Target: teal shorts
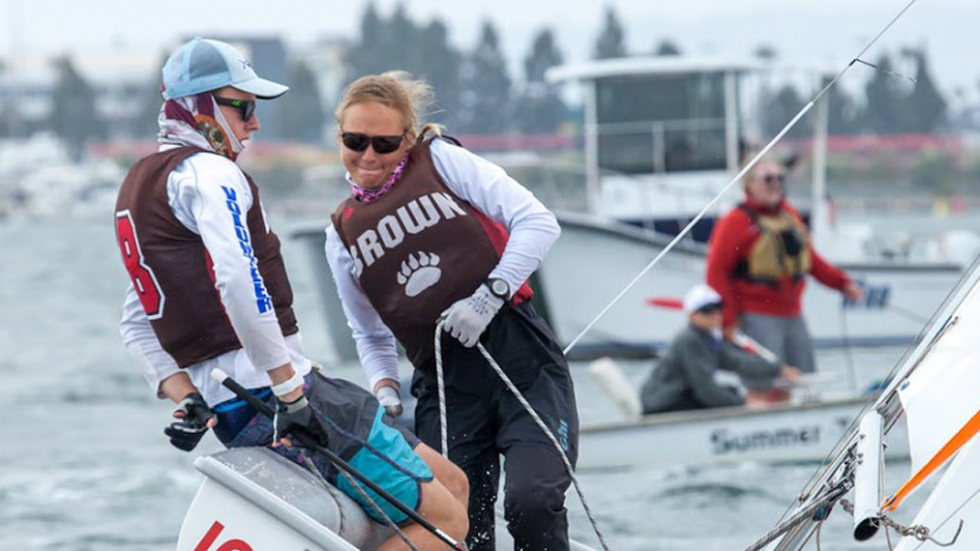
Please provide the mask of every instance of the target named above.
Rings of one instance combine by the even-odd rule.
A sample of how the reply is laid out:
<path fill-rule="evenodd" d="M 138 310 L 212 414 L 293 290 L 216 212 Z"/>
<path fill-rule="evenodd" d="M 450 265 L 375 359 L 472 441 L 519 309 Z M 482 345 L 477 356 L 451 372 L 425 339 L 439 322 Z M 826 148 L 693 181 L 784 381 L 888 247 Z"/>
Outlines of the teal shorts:
<path fill-rule="evenodd" d="M 413 449 L 399 430 L 385 423 L 384 410 L 379 408 L 375 416 L 367 441 L 349 462 L 352 467 L 404 504 L 417 511 L 421 501 L 422 483 L 433 480 L 433 474 L 430 468 Z M 351 483 L 357 483 L 384 512 L 390 518 L 398 524 L 408 521 L 409 517 L 380 496 L 354 479 L 342 475 L 337 478 L 337 486 L 346 494 L 359 503 L 370 517 L 379 522 L 385 522 L 378 512 Z"/>
<path fill-rule="evenodd" d="M 418 438 L 406 429 L 394 426 L 394 419 L 386 416 L 373 395 L 349 381 L 326 377 L 314 370 L 307 377 L 304 392 L 321 421 L 328 436 L 329 448 L 355 469 L 408 507 L 417 511 L 421 500 L 421 485 L 433 479 L 433 473 L 426 463 L 412 450 L 420 444 Z M 215 433 L 228 448 L 269 444 L 273 436 L 273 422 L 239 400 L 231 400 L 215 407 L 219 420 Z M 384 523 L 384 519 L 378 511 L 344 475 L 322 454 L 312 453 L 309 457 L 325 479 L 361 505 L 367 514 L 376 521 Z M 358 486 L 397 524 L 409 520 L 408 516 L 357 481 Z M 274 447 L 274 451 L 305 468 L 302 448 Z M 252 392 L 273 406 L 274 398 L 267 388 Z"/>

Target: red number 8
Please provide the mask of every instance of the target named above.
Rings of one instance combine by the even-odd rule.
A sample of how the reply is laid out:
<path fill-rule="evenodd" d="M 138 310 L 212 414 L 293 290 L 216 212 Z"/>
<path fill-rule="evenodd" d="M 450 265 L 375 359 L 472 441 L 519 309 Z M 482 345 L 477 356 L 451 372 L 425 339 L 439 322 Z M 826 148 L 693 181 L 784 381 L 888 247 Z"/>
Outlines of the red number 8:
<path fill-rule="evenodd" d="M 131 279 L 146 313 L 150 321 L 162 318 L 165 299 L 154 274 L 151 268 L 146 264 L 141 251 L 134 224 L 129 209 L 116 213 L 117 237 L 126 269 L 130 275 Z"/>

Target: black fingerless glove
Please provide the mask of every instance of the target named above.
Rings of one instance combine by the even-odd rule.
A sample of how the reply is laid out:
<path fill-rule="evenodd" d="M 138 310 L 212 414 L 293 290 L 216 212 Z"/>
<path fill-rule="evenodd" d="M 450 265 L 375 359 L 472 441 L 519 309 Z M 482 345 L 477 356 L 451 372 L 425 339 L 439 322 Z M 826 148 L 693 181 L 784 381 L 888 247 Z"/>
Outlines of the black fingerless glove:
<path fill-rule="evenodd" d="M 172 445 L 181 450 L 189 452 L 194 449 L 208 430 L 208 422 L 214 415 L 200 393 L 193 392 L 184 397 L 178 404 L 177 410 L 185 413 L 184 417 L 174 422 L 164 429 L 164 433 L 168 436 Z"/>
<path fill-rule="evenodd" d="M 304 396 L 293 402 L 286 402 L 278 401 L 275 421 L 278 438 L 291 435 L 295 437 L 304 434 L 320 446 L 326 447 L 328 443 L 327 433 L 304 394 Z"/>

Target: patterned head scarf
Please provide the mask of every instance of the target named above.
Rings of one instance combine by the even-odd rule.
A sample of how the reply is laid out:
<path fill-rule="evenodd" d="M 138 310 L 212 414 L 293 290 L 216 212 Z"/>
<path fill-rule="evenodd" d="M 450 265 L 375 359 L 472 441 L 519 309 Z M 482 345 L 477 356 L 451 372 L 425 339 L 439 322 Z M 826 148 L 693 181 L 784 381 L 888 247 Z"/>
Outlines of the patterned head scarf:
<path fill-rule="evenodd" d="M 159 131 L 158 142 L 162 144 L 200 147 L 225 156 L 234 161 L 245 147 L 235 136 L 210 92 L 204 92 L 188 96 L 165 101 L 158 117 Z"/>

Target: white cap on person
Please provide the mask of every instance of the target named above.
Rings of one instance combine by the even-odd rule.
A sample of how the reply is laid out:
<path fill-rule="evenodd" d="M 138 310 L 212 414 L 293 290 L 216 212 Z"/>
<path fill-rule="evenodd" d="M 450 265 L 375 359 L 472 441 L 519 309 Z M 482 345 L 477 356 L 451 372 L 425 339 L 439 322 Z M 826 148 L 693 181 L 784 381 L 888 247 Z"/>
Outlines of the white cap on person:
<path fill-rule="evenodd" d="M 254 94 L 260 99 L 274 99 L 289 90 L 287 86 L 259 77 L 244 56 L 236 49 L 225 42 L 197 37 L 179 47 L 168 59 L 162 70 L 164 99 L 170 100 L 231 86 L 242 91 Z"/>
<path fill-rule="evenodd" d="M 690 314 L 709 306 L 718 305 L 722 304 L 723 300 L 721 296 L 711 287 L 705 284 L 699 284 L 687 292 L 684 297 L 683 304 L 683 309 L 686 314 Z"/>

